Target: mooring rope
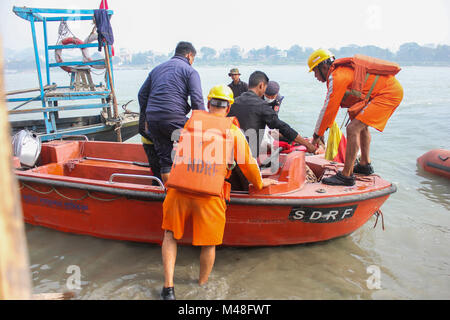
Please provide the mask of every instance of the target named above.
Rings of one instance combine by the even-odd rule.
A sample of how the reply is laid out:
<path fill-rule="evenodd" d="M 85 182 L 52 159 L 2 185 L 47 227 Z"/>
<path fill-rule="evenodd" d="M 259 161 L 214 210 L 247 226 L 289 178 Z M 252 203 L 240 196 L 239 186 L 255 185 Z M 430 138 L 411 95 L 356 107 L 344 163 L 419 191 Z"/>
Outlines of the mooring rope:
<path fill-rule="evenodd" d="M 382 224 L 382 228 L 383 232 L 385 230 L 384 221 L 384 217 L 382 212 L 381 209 L 379 209 L 375 212 L 376 218 L 375 224 L 373 228 L 375 228 L 378 222 L 378 219 L 380 215 L 381 217 Z"/>

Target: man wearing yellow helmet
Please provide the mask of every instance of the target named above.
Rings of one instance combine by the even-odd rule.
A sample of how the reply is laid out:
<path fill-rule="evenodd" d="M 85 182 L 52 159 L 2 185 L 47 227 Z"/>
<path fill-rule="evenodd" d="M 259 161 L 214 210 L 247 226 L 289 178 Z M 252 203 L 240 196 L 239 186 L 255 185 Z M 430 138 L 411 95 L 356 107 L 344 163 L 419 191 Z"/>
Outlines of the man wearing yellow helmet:
<path fill-rule="evenodd" d="M 322 65 L 326 65 L 330 66 L 333 62 L 335 58 L 333 54 L 329 51 L 325 49 L 318 49 L 311 54 L 308 60 L 308 62 L 309 72 L 310 72 L 314 71 L 316 77 L 319 81 L 324 82 L 326 81 L 326 74 L 324 74 L 324 72 L 322 68 L 318 68 L 316 69 L 317 66 Z M 317 77 L 316 70 L 319 76 L 320 74 L 320 78 Z"/>
<path fill-rule="evenodd" d="M 327 83 L 327 93 L 325 101 L 316 124 L 312 143 L 316 146 L 323 137 L 326 130 L 332 126 L 340 107 L 348 108 L 351 121 L 347 127 L 347 143 L 344 167 L 342 171 L 333 176 L 322 179 L 323 184 L 352 186 L 356 183 L 353 173 L 368 175 L 374 173 L 369 156 L 371 137 L 368 127 L 370 126 L 382 132 L 388 120 L 403 99 L 403 88 L 394 76 L 401 70 L 397 64 L 375 58 L 359 55 L 349 58 L 335 59 L 332 53 L 327 50 L 320 49 L 313 52 L 308 59 L 309 72 L 313 72 L 318 81 Z M 361 151 L 361 158 L 358 164 L 354 166 L 359 148 Z"/>
<path fill-rule="evenodd" d="M 277 182 L 270 179 L 262 179 L 257 162 L 253 157 L 244 135 L 236 125 L 235 119 L 226 117 L 234 100 L 232 91 L 227 85 L 219 85 L 212 88 L 208 96 L 208 105 L 209 113 L 205 111 L 194 110 L 191 117 L 186 124 L 180 138 L 176 151 L 170 176 L 167 182 L 168 190 L 163 206 L 163 218 L 162 229 L 165 230 L 162 246 L 162 254 L 165 280 L 161 295 L 164 300 L 175 299 L 173 278 L 177 251 L 177 241 L 183 237 L 185 222 L 188 217 L 192 216 L 193 233 L 192 244 L 196 246 L 201 246 L 199 284 L 203 285 L 207 282 L 215 260 L 215 246 L 222 243 L 225 224 L 226 199 L 230 197 L 230 186 L 224 179 L 230 175 L 232 162 L 236 163 L 249 181 L 259 190 Z M 194 151 L 198 145 L 200 153 Z"/>

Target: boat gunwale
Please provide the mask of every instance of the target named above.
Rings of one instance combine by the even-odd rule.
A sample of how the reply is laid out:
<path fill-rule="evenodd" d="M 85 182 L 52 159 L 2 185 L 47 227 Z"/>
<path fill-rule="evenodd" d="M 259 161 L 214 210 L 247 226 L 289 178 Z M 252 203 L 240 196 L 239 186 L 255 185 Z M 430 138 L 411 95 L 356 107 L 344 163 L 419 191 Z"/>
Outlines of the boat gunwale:
<path fill-rule="evenodd" d="M 391 184 L 383 188 L 370 191 L 362 192 L 357 194 L 338 196 L 319 197 L 313 198 L 280 198 L 253 196 L 236 197 L 231 194 L 231 198 L 228 204 L 241 205 L 253 205 L 276 206 L 315 206 L 332 205 L 364 201 L 389 195 L 397 191 L 396 185 Z M 154 191 L 152 190 L 143 191 L 124 188 L 117 182 L 114 187 L 83 183 L 58 180 L 38 177 L 33 177 L 22 173 L 15 173 L 20 182 L 36 183 L 54 187 L 72 188 L 92 192 L 98 192 L 122 196 L 130 198 L 148 201 L 157 201 L 162 202 L 165 198 L 165 193 L 161 190 Z M 155 188 L 150 186 L 146 187 Z"/>

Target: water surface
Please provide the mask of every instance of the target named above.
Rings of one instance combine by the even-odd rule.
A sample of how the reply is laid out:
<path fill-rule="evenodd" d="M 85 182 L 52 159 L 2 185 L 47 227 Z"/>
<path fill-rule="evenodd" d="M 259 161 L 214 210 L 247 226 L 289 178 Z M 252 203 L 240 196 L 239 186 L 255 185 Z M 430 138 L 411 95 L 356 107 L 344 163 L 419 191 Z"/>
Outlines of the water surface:
<path fill-rule="evenodd" d="M 371 157 L 376 173 L 397 185 L 398 189 L 383 206 L 385 232 L 379 223 L 374 230 L 374 217 L 352 235 L 320 243 L 279 247 L 245 248 L 218 248 L 215 265 L 209 283 L 204 287 L 197 286 L 199 248 L 185 246 L 179 247 L 175 274 L 176 294 L 178 299 L 450 299 L 450 181 L 419 170 L 416 165 L 416 159 L 427 151 L 437 148 L 450 149 L 450 67 L 405 67 L 398 76 L 405 90 L 404 100 L 389 122 L 384 133 L 372 131 Z M 27 224 L 26 231 L 35 293 L 66 291 L 71 274 L 66 272 L 71 265 L 79 266 L 81 274 L 81 290 L 76 290 L 78 299 L 158 299 L 163 280 L 160 245 L 114 241 L 63 233 Z M 271 80 L 279 81 L 284 98 L 279 117 L 289 123 L 303 135 L 311 136 L 325 93 L 325 86 L 315 80 L 313 74 L 308 74 L 305 66 L 257 66 L 240 68 L 244 81 L 253 70 L 264 70 Z M 134 99 L 128 108 L 137 112 L 137 93 L 149 70 L 116 70 L 115 79 L 119 104 Z M 212 85 L 230 82 L 227 73 L 231 66 L 218 67 L 199 67 L 205 98 Z M 6 74 L 7 90 L 34 87 L 38 84 L 35 73 Z M 369 289 L 367 283 L 372 265 L 380 269 L 380 289 Z M 65 73 L 59 71 L 52 81 L 64 84 L 70 80 Z M 342 110 L 338 116 L 338 124 L 342 123 L 345 114 Z M 140 142 L 138 135 L 128 142 Z"/>

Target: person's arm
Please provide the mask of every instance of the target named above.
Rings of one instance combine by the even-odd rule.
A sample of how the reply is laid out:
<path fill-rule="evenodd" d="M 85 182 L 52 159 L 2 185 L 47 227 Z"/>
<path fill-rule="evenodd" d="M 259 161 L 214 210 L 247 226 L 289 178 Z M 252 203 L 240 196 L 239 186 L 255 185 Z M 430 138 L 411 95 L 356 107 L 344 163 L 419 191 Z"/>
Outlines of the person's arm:
<path fill-rule="evenodd" d="M 138 93 L 138 101 L 140 108 L 140 114 L 145 113 L 146 107 L 147 107 L 148 99 L 149 96 L 151 91 L 151 73 L 150 73 L 144 83 L 141 87 Z"/>
<path fill-rule="evenodd" d="M 293 141 L 297 143 L 305 146 L 310 153 L 315 153 L 317 150 L 317 148 L 307 140 L 300 135 L 297 131 L 293 129 L 286 123 L 279 119 L 277 114 L 269 105 L 269 108 L 264 108 L 263 112 L 266 120 L 266 123 L 270 129 L 278 129 L 281 134 L 291 143 Z"/>
<path fill-rule="evenodd" d="M 290 142 L 294 141 L 297 136 L 298 136 L 298 132 L 292 128 L 286 123 L 278 118 L 277 114 L 269 105 L 261 107 L 262 116 L 266 125 L 271 129 L 278 129 L 281 134 Z"/>
<path fill-rule="evenodd" d="M 193 110 L 206 110 L 205 107 L 204 103 L 200 77 L 197 71 L 193 70 L 190 75 L 189 79 L 188 80 L 188 85 L 189 95 L 191 99 L 191 106 Z"/>
<path fill-rule="evenodd" d="M 315 146 L 322 137 L 323 137 L 325 132 L 333 123 L 339 110 L 340 105 L 348 86 L 352 83 L 352 77 L 348 70 L 344 69 L 337 69 L 330 75 L 330 79 L 328 85 L 328 89 L 325 101 L 318 118 L 314 132 L 313 143 Z"/>
<path fill-rule="evenodd" d="M 240 129 L 233 125 L 230 131 L 234 142 L 233 150 L 234 148 L 234 159 L 244 175 L 250 183 L 251 183 L 259 190 L 270 185 L 278 183 L 277 181 L 272 179 L 262 179 L 258 164 L 256 159 L 252 155 L 250 148 L 244 135 Z"/>
<path fill-rule="evenodd" d="M 151 90 L 151 78 L 150 73 L 139 91 L 138 96 L 138 102 L 140 107 L 139 126 L 139 133 L 144 137 L 148 139 L 150 139 L 150 138 L 147 134 L 148 129 L 147 131 L 146 115 L 146 111 L 148 100 Z"/>
<path fill-rule="evenodd" d="M 294 141 L 306 147 L 308 152 L 312 153 L 316 153 L 316 152 L 318 148 L 314 145 L 308 140 L 300 136 L 300 133 L 295 139 Z"/>

